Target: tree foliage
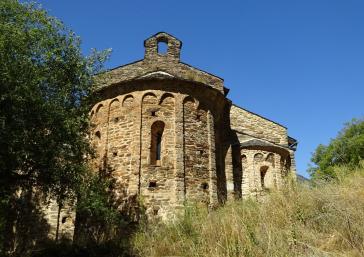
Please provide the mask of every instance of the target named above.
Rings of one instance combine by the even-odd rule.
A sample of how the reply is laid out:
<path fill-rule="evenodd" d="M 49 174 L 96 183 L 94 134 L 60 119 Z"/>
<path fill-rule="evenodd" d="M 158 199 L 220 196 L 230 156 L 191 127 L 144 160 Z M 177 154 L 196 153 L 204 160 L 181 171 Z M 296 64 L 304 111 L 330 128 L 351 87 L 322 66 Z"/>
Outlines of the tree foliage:
<path fill-rule="evenodd" d="M 358 166 L 364 158 L 364 119 L 355 119 L 345 125 L 336 138 L 332 139 L 327 146 L 320 144 L 316 149 L 312 156 L 311 161 L 316 165 L 310 168 L 309 171 L 313 177 L 320 178 L 336 178 L 338 174 L 336 174 L 336 166 L 345 165 L 352 167 Z"/>
<path fill-rule="evenodd" d="M 42 187 L 44 191 L 58 195 L 71 193 L 78 183 L 80 174 L 85 170 L 85 154 L 91 152 L 87 138 L 89 124 L 87 98 L 93 90 L 92 76 L 99 70 L 107 54 L 94 52 L 92 56 L 88 57 L 83 56 L 80 49 L 80 39 L 57 19 L 48 15 L 45 11 L 39 8 L 34 4 L 21 4 L 15 0 L 2 0 L 0 4 L 0 123 L 0 166 L 1 188 L 4 189 L 20 182 Z"/>
<path fill-rule="evenodd" d="M 115 206 L 118 206 L 117 198 L 114 193 L 115 186 L 115 180 L 108 171 L 101 171 L 97 174 L 90 174 L 85 180 L 80 191 L 77 206 L 76 237 L 75 238 L 78 244 L 92 244 L 94 245 L 101 244 L 113 239 L 117 233 L 117 229 L 125 227 L 126 221 L 122 215 L 121 211 L 116 209 Z"/>
<path fill-rule="evenodd" d="M 98 52 L 94 50 L 88 58 L 83 55 L 80 48 L 80 39 L 57 19 L 48 15 L 46 11 L 33 3 L 21 3 L 16 0 L 0 0 L 0 7 L 0 188 L 1 219 L 0 230 L 4 229 L 3 222 L 6 208 L 11 208 L 10 200 L 14 192 L 22 192 L 36 188 L 45 195 L 54 196 L 59 202 L 75 197 L 88 167 L 86 158 L 92 151 L 87 137 L 89 126 L 88 114 L 91 93 L 94 89 L 93 76 L 101 70 L 103 63 L 108 57 L 108 51 Z"/>

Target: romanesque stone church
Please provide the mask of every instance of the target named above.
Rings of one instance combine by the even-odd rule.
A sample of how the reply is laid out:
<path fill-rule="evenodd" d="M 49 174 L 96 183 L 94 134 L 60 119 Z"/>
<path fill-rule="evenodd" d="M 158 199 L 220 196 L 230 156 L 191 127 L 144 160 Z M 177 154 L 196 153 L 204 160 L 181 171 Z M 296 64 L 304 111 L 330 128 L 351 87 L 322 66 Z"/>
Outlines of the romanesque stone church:
<path fill-rule="evenodd" d="M 212 207 L 231 199 L 264 195 L 267 191 L 280 188 L 284 182 L 284 178 L 290 174 L 295 177 L 294 151 L 298 142 L 287 135 L 287 128 L 275 122 L 233 104 L 228 97 L 229 89 L 225 87 L 223 79 L 185 63 L 180 60 L 182 42 L 170 34 L 162 32 L 154 35 L 144 41 L 145 53 L 144 59 L 112 69 L 100 76 L 97 94 L 100 100 L 94 106 L 90 112 L 93 129 L 91 137 L 98 156 L 94 161 L 95 170 L 109 170 L 116 180 L 116 194 L 121 200 L 121 208 L 137 196 L 141 196 L 148 215 L 168 219 L 176 209 L 181 208 L 185 202 L 197 201 Z"/>

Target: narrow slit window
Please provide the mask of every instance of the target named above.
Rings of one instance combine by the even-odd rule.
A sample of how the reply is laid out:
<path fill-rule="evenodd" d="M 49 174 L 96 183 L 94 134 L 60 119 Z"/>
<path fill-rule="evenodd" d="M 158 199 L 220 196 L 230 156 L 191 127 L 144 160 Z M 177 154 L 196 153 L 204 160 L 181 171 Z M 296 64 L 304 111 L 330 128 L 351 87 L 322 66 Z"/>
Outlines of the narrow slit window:
<path fill-rule="evenodd" d="M 165 125 L 162 121 L 157 121 L 152 125 L 151 130 L 151 139 L 150 158 L 151 162 L 149 162 L 153 165 L 161 165 L 162 153 L 163 137 L 163 133 Z"/>

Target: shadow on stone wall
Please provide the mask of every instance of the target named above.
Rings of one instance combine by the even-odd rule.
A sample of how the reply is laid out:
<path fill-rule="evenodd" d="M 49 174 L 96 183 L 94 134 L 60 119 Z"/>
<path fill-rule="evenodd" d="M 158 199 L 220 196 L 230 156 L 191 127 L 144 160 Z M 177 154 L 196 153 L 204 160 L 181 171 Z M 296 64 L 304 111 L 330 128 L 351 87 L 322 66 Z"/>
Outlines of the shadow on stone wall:
<path fill-rule="evenodd" d="M 28 190 L 23 188 L 18 190 L 10 199 L 6 217 L 5 240 L 4 244 L 5 252 L 10 256 L 28 256 L 32 254 L 32 252 L 41 247 L 49 241 L 48 234 L 50 229 L 41 206 L 44 204 L 45 200 L 39 192 L 37 192 L 33 189 Z"/>
<path fill-rule="evenodd" d="M 51 227 L 47 222 L 43 207 L 46 203 L 41 194 L 34 190 L 18 190 L 11 201 L 7 215 L 5 248 L 8 257 L 64 257 L 93 256 L 112 257 L 133 256 L 130 241 L 133 234 L 138 228 L 138 221 L 144 217 L 143 208 L 139 208 L 139 202 L 136 196 L 132 196 L 126 198 L 116 194 L 116 187 L 118 192 L 122 192 L 120 185 L 112 175 L 112 170 L 107 168 L 90 177 L 82 191 L 79 197 L 76 210 L 76 216 L 74 238 L 71 240 L 60 237 L 58 241 L 49 238 Z"/>
<path fill-rule="evenodd" d="M 133 256 L 130 243 L 132 235 L 138 227 L 138 222 L 143 215 L 142 208 L 139 207 L 139 202 L 136 196 L 128 196 L 126 191 L 113 175 L 113 169 L 105 163 L 104 164 L 107 168 L 102 169 L 89 180 L 87 186 L 79 197 L 76 212 L 75 231 L 72 245 L 67 244 L 67 242 L 62 242 L 58 245 L 52 245 L 45 251 L 45 255 L 40 253 L 33 257 L 54 256 L 95 256 L 112 257 Z"/>

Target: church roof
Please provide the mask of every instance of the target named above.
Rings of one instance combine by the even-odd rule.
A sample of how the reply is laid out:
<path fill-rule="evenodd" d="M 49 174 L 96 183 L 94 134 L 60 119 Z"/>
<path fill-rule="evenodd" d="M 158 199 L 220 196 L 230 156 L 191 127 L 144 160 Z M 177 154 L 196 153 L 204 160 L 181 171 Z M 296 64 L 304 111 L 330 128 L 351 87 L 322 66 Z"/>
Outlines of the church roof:
<path fill-rule="evenodd" d="M 145 54 L 144 59 L 114 68 L 98 76 L 98 81 L 99 89 L 102 89 L 114 84 L 120 84 L 139 79 L 177 79 L 195 82 L 202 83 L 220 92 L 225 95 L 228 93 L 228 89 L 224 87 L 222 78 L 202 70 L 180 61 L 180 51 L 183 43 L 175 37 L 165 32 L 160 32 L 144 40 Z M 167 44 L 167 48 L 166 52 L 162 53 L 159 48 L 159 44 L 163 44 Z"/>

